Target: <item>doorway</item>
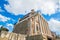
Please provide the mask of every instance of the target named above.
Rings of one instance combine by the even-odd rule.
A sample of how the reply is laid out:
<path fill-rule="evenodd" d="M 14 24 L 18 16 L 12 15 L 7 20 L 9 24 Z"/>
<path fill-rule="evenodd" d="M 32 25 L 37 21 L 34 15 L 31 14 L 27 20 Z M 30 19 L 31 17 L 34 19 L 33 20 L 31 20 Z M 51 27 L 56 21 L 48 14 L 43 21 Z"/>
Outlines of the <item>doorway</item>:
<path fill-rule="evenodd" d="M 52 38 L 47 38 L 48 40 L 52 40 Z"/>

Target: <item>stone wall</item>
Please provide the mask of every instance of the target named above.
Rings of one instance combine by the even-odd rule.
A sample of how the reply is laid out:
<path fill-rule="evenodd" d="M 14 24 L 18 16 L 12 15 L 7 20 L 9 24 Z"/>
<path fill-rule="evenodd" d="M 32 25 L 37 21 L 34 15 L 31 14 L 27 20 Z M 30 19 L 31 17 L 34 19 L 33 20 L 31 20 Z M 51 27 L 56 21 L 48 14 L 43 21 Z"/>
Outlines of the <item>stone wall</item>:
<path fill-rule="evenodd" d="M 0 36 L 2 37 L 0 38 L 7 38 L 9 40 L 26 40 L 26 35 L 19 34 L 6 32 L 7 31 L 2 31 Z"/>
<path fill-rule="evenodd" d="M 43 40 L 43 36 L 41 35 L 35 35 L 33 36 L 28 36 L 27 35 L 26 40 Z"/>

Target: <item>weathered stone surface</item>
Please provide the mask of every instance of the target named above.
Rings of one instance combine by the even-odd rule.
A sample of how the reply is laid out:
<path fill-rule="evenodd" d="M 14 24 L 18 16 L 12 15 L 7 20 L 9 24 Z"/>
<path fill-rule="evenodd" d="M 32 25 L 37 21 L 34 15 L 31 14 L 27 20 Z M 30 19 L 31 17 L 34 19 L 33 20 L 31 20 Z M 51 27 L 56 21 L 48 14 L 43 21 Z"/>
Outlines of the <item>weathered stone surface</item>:
<path fill-rule="evenodd" d="M 33 36 L 28 36 L 27 35 L 26 40 L 43 40 L 43 39 L 42 35 L 35 35 Z"/>
<path fill-rule="evenodd" d="M 6 39 L 7 40 L 25 40 L 26 36 L 26 35 L 19 34 L 6 32 L 4 30 L 3 32 L 2 30 L 0 39 L 2 40 Z"/>
<path fill-rule="evenodd" d="M 0 40 L 7 40 L 9 39 L 5 37 L 3 38 L 0 37 Z"/>

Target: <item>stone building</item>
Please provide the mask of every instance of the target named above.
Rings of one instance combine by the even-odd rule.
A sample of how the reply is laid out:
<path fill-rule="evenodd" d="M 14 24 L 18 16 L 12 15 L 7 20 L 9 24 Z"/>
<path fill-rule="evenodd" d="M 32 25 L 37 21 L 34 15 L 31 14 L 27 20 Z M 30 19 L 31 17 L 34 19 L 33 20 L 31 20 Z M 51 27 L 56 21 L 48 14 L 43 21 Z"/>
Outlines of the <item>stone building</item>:
<path fill-rule="evenodd" d="M 13 32 L 18 34 L 27 35 L 26 40 L 53 40 L 53 37 L 51 32 L 48 26 L 48 24 L 46 20 L 42 17 L 41 12 L 35 12 L 34 10 L 30 10 L 32 11 L 23 17 L 25 18 L 19 19 L 19 21 L 14 25 L 14 29 Z"/>
<path fill-rule="evenodd" d="M 51 31 L 53 38 L 53 40 L 56 40 L 56 35 L 57 37 L 56 33 Z"/>

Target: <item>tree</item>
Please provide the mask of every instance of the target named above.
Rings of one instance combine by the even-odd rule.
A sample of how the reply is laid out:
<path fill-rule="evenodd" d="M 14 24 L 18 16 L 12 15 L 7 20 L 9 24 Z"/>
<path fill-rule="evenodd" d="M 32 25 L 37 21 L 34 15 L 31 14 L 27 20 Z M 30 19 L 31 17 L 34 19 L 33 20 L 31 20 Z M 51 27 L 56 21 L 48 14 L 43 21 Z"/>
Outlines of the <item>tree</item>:
<path fill-rule="evenodd" d="M 4 26 L 1 26 L 0 31 L 0 32 L 3 31 L 10 31 L 8 29 L 3 27 Z"/>

